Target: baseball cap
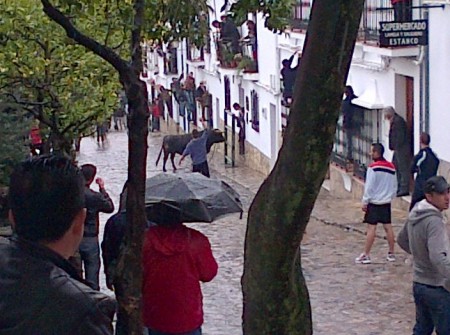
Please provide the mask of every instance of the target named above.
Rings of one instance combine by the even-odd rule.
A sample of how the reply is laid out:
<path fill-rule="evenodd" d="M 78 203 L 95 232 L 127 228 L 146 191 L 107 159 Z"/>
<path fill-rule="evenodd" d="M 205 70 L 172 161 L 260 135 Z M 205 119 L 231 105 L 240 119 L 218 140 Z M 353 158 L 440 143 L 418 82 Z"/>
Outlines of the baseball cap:
<path fill-rule="evenodd" d="M 441 176 L 433 176 L 426 181 L 424 188 L 424 193 L 429 194 L 433 192 L 439 193 L 443 193 L 447 192 L 450 188 L 450 186 L 447 182 L 445 178 Z"/>

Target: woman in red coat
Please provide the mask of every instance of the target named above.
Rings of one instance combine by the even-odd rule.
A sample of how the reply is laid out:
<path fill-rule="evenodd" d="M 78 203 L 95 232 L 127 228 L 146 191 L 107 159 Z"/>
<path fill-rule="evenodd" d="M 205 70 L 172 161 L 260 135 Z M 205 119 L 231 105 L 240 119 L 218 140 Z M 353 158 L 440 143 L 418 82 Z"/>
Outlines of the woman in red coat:
<path fill-rule="evenodd" d="M 200 282 L 209 282 L 216 276 L 218 268 L 217 263 L 213 255 L 208 238 L 198 231 L 187 227 L 176 220 L 171 220 L 172 222 L 150 227 L 146 233 L 143 249 L 143 317 L 144 325 L 149 329 L 149 335 L 200 335 L 203 321 L 202 295 Z"/>

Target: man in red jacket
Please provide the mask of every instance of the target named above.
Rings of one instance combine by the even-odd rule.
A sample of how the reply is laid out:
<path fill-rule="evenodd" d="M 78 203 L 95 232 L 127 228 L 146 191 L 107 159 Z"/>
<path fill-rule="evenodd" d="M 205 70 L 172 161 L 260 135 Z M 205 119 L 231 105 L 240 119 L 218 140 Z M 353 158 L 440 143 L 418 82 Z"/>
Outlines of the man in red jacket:
<path fill-rule="evenodd" d="M 208 238 L 198 231 L 184 226 L 180 220 L 176 218 L 176 215 L 160 211 L 155 215 L 149 215 L 149 217 L 159 225 L 150 227 L 146 233 L 143 248 L 143 317 L 144 325 L 149 329 L 149 335 L 201 335 L 201 326 L 203 322 L 202 296 L 200 282 L 209 282 L 216 276 L 218 268 L 217 263 L 213 255 Z"/>
<path fill-rule="evenodd" d="M 391 3 L 394 8 L 394 21 L 399 22 L 407 22 L 412 21 L 412 0 L 391 0 Z"/>

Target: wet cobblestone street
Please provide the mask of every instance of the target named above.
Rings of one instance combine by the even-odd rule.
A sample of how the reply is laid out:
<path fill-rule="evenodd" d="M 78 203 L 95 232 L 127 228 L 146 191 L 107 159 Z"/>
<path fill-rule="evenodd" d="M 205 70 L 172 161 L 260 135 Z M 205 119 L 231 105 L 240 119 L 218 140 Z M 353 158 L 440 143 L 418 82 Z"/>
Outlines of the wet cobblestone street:
<path fill-rule="evenodd" d="M 323 335 L 345 334 L 372 335 L 405 335 L 411 333 L 414 317 L 414 306 L 411 293 L 411 267 L 405 253 L 398 251 L 396 263 L 386 263 L 387 241 L 378 238 L 373 248 L 372 256 L 374 263 L 370 265 L 354 265 L 354 258 L 361 252 L 364 242 L 362 218 L 360 204 L 352 200 L 335 198 L 326 191 L 322 191 L 316 204 L 302 247 L 302 262 L 310 294 L 313 313 L 314 334 Z M 224 168 L 218 153 L 211 153 L 212 178 L 220 178 L 230 183 L 240 194 L 246 210 L 243 219 L 239 221 L 239 214 L 232 215 L 210 224 L 200 223 L 189 225 L 203 232 L 210 239 L 214 254 L 219 264 L 219 274 L 212 282 L 203 285 L 205 320 L 202 331 L 206 335 L 241 335 L 242 296 L 240 282 L 243 269 L 243 248 L 248 207 L 264 177 L 253 170 L 242 167 L 232 169 Z M 98 176 L 104 178 L 106 188 L 117 207 L 120 192 L 127 175 L 128 146 L 126 133 L 113 132 L 109 134 L 108 142 L 105 148 L 100 148 L 92 137 L 83 139 L 78 159 L 80 164 L 91 163 L 98 167 Z M 155 167 L 155 162 L 161 146 L 162 136 L 151 134 L 148 139 L 149 148 L 147 170 L 147 178 L 162 171 L 162 166 Z M 402 225 L 406 213 L 394 211 L 394 228 L 396 232 Z M 101 231 L 109 216 L 101 214 Z M 106 289 L 103 274 L 101 280 L 101 290 L 113 294 Z M 191 170 L 188 158 L 183 166 L 186 171 Z M 384 232 L 380 226 L 377 232 L 384 237 Z"/>

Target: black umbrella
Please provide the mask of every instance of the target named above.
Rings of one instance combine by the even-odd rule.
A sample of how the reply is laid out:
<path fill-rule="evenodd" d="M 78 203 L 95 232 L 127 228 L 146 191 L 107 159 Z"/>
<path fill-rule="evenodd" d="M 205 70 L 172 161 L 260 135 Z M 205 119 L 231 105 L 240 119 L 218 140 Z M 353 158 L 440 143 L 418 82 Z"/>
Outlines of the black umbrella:
<path fill-rule="evenodd" d="M 232 213 L 243 213 L 242 204 L 239 198 L 239 194 L 230 186 L 226 183 L 220 180 L 208 178 L 198 173 L 178 174 L 162 173 L 147 179 L 145 199 L 146 207 L 153 207 L 154 210 L 162 206 L 178 211 L 182 222 L 211 222 L 222 216 Z"/>

